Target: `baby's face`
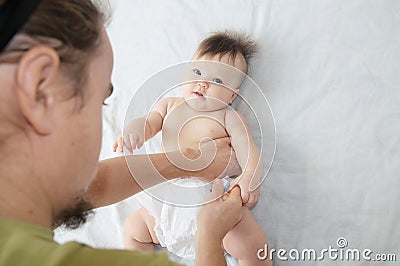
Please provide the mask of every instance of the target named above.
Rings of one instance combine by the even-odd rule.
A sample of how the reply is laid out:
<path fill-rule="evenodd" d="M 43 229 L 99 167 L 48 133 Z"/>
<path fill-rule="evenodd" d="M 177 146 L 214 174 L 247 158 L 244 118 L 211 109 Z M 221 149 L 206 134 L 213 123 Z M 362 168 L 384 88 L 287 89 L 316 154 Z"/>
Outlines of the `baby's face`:
<path fill-rule="evenodd" d="M 244 58 L 241 54 L 237 54 L 234 62 L 227 53 L 219 59 L 219 54 L 213 56 L 207 55 L 200 57 L 195 56 L 192 62 L 191 67 L 186 76 L 185 79 L 186 84 L 182 86 L 182 91 L 185 101 L 194 109 L 198 111 L 213 111 L 225 108 L 234 100 L 237 95 L 238 90 L 245 77 L 247 69 L 247 65 Z"/>

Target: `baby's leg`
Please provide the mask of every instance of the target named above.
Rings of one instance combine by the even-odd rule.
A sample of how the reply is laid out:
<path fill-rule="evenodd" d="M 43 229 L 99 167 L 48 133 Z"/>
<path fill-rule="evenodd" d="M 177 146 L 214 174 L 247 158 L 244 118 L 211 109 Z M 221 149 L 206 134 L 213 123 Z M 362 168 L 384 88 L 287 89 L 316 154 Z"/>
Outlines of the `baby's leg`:
<path fill-rule="evenodd" d="M 264 248 L 267 243 L 267 239 L 261 227 L 257 223 L 255 219 L 247 207 L 243 207 L 242 210 L 243 215 L 241 221 L 230 231 L 228 233 L 223 240 L 223 245 L 225 250 L 234 257 L 238 259 L 240 266 L 245 266 L 250 265 L 254 266 L 261 265 L 273 265 L 269 259 L 263 260 L 258 259 L 257 253 L 259 249 Z"/>
<path fill-rule="evenodd" d="M 159 242 L 154 231 L 155 221 L 154 217 L 151 216 L 146 209 L 140 208 L 128 217 L 125 222 L 124 229 L 124 245 L 126 249 L 138 250 L 143 251 L 154 251 L 154 243 L 158 244 Z"/>

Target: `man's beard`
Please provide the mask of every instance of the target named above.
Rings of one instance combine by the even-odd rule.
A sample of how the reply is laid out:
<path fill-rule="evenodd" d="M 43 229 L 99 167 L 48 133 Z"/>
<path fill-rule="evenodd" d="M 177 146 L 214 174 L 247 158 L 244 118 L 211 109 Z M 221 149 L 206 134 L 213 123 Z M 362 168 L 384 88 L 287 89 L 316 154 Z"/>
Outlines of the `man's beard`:
<path fill-rule="evenodd" d="M 74 205 L 61 211 L 53 220 L 52 224 L 53 228 L 60 226 L 69 229 L 73 230 L 78 228 L 87 222 L 91 218 L 94 213 L 93 209 L 93 205 L 87 200 L 86 200 L 84 196 L 76 197 L 76 201 Z"/>

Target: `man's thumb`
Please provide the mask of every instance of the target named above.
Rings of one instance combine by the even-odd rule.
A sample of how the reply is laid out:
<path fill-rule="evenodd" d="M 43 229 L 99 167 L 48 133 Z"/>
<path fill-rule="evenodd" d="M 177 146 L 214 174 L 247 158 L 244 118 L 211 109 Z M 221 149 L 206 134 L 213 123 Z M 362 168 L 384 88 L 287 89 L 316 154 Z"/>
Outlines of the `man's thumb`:
<path fill-rule="evenodd" d="M 230 191 L 229 196 L 227 197 L 231 198 L 236 199 L 241 199 L 241 189 L 239 185 L 235 185 Z"/>

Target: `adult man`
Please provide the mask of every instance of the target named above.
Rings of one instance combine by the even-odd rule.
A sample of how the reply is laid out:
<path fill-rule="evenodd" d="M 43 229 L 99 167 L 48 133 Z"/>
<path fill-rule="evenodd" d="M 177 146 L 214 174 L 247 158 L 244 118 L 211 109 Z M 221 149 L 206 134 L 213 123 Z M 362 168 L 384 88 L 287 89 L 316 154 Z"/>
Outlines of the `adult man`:
<path fill-rule="evenodd" d="M 58 245 L 52 239 L 52 228 L 67 220 L 73 225 L 90 207 L 106 205 L 138 192 L 141 188 L 133 180 L 121 158 L 103 162 L 97 172 L 98 158 L 101 144 L 102 102 L 112 93 L 111 76 L 113 62 L 111 46 L 103 25 L 105 20 L 103 15 L 90 0 L 34 0 L 16 1 L 0 1 L 0 50 L 0 78 L 1 82 L 0 113 L 0 265 L 175 265 L 163 254 L 144 254 L 136 252 L 94 249 L 77 243 Z M 198 223 L 198 265 L 222 265 L 224 260 L 221 244 L 222 238 L 240 219 L 241 202 L 239 188 L 234 188 L 230 195 L 215 201 L 201 210 Z M 150 157 L 151 162 L 145 157 L 134 157 L 128 158 L 141 167 L 154 164 L 163 177 L 172 178 L 189 174 L 169 164 L 163 153 Z M 228 149 L 219 153 L 213 166 L 196 174 L 211 178 L 211 172 L 217 171 L 227 160 L 223 160 Z M 222 184 L 215 183 L 213 195 L 222 195 Z M 185 150 L 189 157 L 196 156 L 196 151 Z M 157 171 L 150 169 L 146 174 L 150 175 Z M 228 146 L 222 141 L 218 147 Z M 111 175 L 114 182 L 108 182 Z M 67 217 L 75 217 L 72 221 Z"/>

